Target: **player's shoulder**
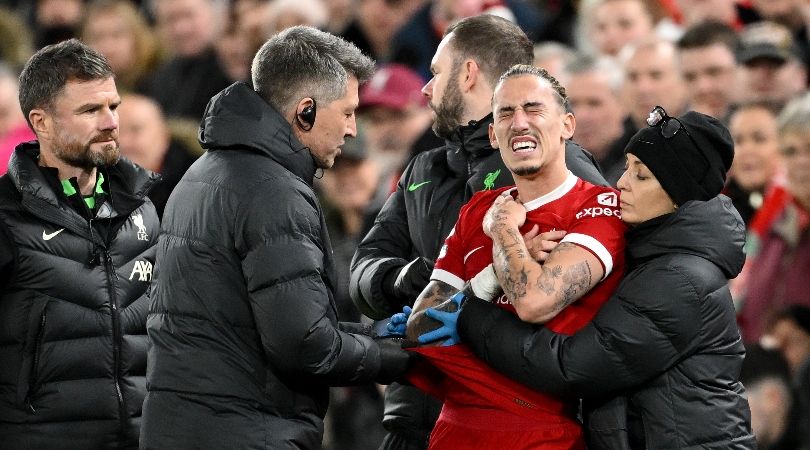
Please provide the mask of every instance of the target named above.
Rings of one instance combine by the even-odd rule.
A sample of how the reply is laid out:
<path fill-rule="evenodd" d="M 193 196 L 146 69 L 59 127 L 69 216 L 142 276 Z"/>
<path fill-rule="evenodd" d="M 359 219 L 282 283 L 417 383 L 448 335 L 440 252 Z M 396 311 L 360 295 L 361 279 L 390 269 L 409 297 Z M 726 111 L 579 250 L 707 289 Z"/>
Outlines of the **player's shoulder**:
<path fill-rule="evenodd" d="M 489 208 L 497 197 L 504 192 L 515 189 L 514 185 L 493 189 L 479 191 L 473 194 L 473 195 L 467 203 L 467 206 L 471 208 L 475 207 L 484 206 L 485 210 Z"/>
<path fill-rule="evenodd" d="M 592 203 L 608 207 L 614 207 L 618 208 L 619 194 L 618 190 L 612 187 L 593 184 L 583 179 L 579 179 L 574 187 L 569 194 L 576 197 L 578 201 L 584 204 Z"/>

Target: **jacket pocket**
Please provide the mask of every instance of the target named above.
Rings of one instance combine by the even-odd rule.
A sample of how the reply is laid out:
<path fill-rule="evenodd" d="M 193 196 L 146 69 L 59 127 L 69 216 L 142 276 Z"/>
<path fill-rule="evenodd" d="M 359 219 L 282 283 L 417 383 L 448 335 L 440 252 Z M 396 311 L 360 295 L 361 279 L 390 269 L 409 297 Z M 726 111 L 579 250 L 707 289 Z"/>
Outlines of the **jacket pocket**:
<path fill-rule="evenodd" d="M 33 400 L 33 398 L 38 388 L 39 378 L 39 369 L 46 324 L 47 324 L 47 303 L 45 303 L 42 308 L 41 312 L 39 313 L 34 340 L 34 346 L 31 360 L 26 393 L 24 400 L 26 406 L 30 412 L 36 414 L 36 409 Z"/>

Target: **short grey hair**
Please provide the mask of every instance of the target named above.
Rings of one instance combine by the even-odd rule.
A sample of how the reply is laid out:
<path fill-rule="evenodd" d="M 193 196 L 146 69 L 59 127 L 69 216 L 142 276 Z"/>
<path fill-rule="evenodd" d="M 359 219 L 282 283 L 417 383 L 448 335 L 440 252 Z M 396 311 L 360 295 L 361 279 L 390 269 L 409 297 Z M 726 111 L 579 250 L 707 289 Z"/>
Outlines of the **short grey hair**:
<path fill-rule="evenodd" d="M 777 119 L 779 134 L 782 135 L 786 133 L 799 132 L 806 133 L 810 132 L 810 92 L 789 102 L 783 109 Z"/>
<path fill-rule="evenodd" d="M 496 86 L 496 89 L 502 85 L 509 78 L 527 75 L 533 76 L 547 81 L 554 92 L 558 105 L 566 112 L 571 112 L 565 88 L 560 84 L 558 80 L 549 73 L 546 69 L 537 67 L 532 65 L 519 64 L 513 66 L 501 75 Z M 493 96 L 493 105 L 494 103 L 494 94 Z"/>
<path fill-rule="evenodd" d="M 254 88 L 260 96 L 282 113 L 302 98 L 309 97 L 324 104 L 330 103 L 342 97 L 345 93 L 350 74 L 362 83 L 370 79 L 374 71 L 374 61 L 363 53 L 353 44 L 335 35 L 306 26 L 295 26 L 278 33 L 265 42 L 254 57 L 251 68 L 251 75 Z"/>
<path fill-rule="evenodd" d="M 622 72 L 622 68 L 611 58 L 604 56 L 582 55 L 575 58 L 564 67 L 564 72 L 569 76 L 585 74 L 595 72 L 605 74 L 608 85 L 614 94 L 618 96 L 622 87 L 624 76 Z"/>
<path fill-rule="evenodd" d="M 44 47 L 33 55 L 26 63 L 19 77 L 19 102 L 23 113 L 30 127 L 29 112 L 36 108 L 52 108 L 55 99 L 61 93 L 68 81 L 79 81 L 84 82 L 114 78 L 114 73 L 105 58 L 98 52 L 76 39 L 72 39 Z"/>

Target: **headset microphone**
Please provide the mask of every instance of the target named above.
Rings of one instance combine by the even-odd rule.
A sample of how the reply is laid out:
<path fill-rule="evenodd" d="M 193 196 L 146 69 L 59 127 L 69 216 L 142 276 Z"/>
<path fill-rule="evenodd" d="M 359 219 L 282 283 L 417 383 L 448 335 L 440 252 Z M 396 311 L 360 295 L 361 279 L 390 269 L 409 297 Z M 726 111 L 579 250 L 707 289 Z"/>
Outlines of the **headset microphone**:
<path fill-rule="evenodd" d="M 312 104 L 304 108 L 301 112 L 296 115 L 296 121 L 299 127 L 304 131 L 310 131 L 314 125 L 315 120 L 316 116 L 316 104 L 313 98 Z"/>

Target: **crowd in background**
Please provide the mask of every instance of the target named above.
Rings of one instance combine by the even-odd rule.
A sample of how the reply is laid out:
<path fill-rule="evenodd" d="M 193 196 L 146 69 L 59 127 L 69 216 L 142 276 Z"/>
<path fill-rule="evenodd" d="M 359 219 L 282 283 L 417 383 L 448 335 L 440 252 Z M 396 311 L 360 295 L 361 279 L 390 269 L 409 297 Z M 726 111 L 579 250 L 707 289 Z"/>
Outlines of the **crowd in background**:
<path fill-rule="evenodd" d="M 75 36 L 107 57 L 122 95 L 119 139 L 123 155 L 164 177 L 150 195 L 160 215 L 174 185 L 202 151 L 196 139 L 198 124 L 211 97 L 235 81 L 249 80 L 251 57 L 267 38 L 291 25 L 306 24 L 343 36 L 377 61 L 377 73 L 361 88 L 357 138 L 347 142 L 335 164 L 318 183 L 341 279 L 338 287 L 340 320 L 364 321 L 348 295 L 349 264 L 356 247 L 412 155 L 443 144 L 431 130 L 433 114 L 421 89 L 431 76 L 430 64 L 445 27 L 460 18 L 487 12 L 514 20 L 536 43 L 535 64 L 548 70 L 565 86 L 577 123 L 573 139 L 595 155 L 607 180 L 615 185 L 624 168 L 624 149 L 631 136 L 645 125 L 649 110 L 661 104 L 672 117 L 691 109 L 722 119 L 732 133 L 736 153 L 725 190 L 748 226 L 747 261 L 742 274 L 732 282 L 740 329 L 750 352 L 742 376 L 748 390 L 754 427 L 761 449 L 801 449 L 801 430 L 810 428 L 810 297 L 806 279 L 810 269 L 810 97 L 807 93 L 807 73 L 810 60 L 810 3 L 802 0 L 487 0 L 56 0 L 20 1 L 0 0 L 0 174 L 4 173 L 9 156 L 18 143 L 34 139 L 17 101 L 17 75 L 35 49 Z M 378 385 L 334 389 L 324 446 L 329 449 L 376 449 L 384 433 L 381 427 L 382 399 Z"/>

